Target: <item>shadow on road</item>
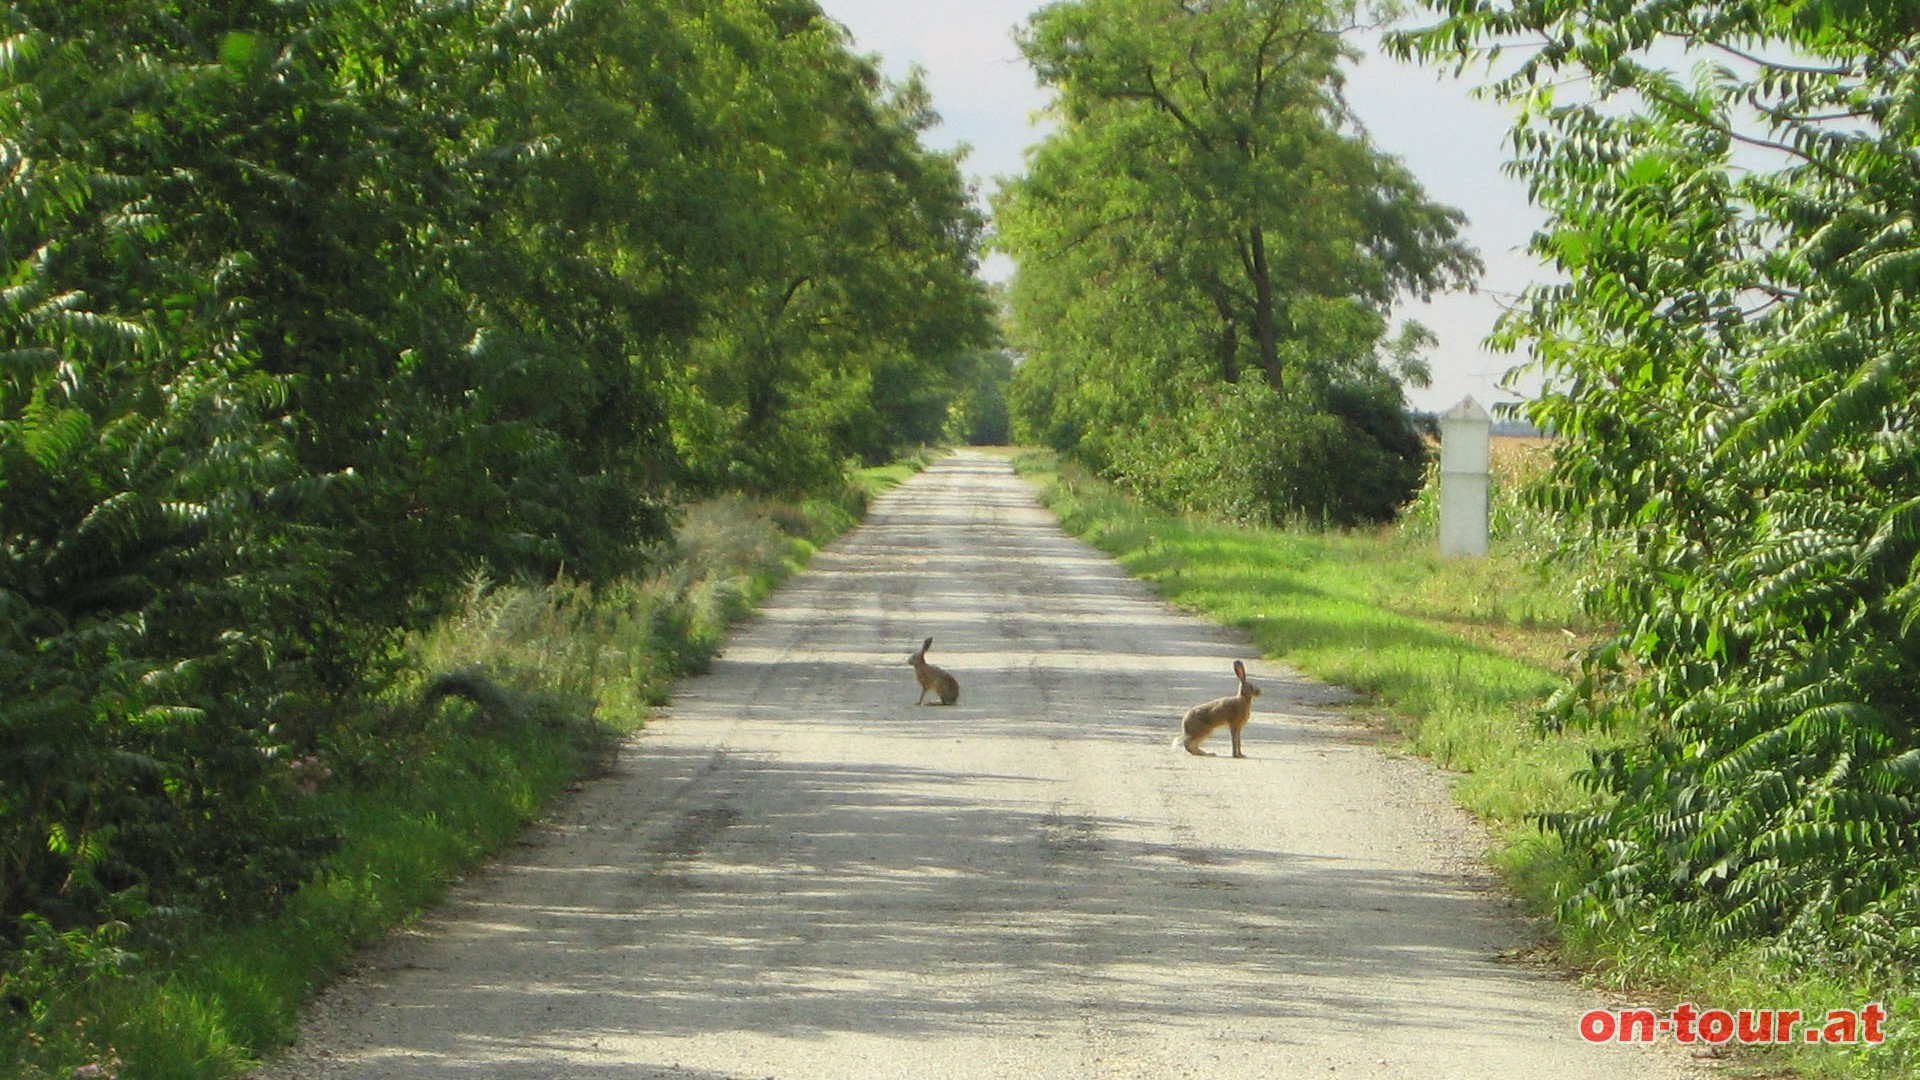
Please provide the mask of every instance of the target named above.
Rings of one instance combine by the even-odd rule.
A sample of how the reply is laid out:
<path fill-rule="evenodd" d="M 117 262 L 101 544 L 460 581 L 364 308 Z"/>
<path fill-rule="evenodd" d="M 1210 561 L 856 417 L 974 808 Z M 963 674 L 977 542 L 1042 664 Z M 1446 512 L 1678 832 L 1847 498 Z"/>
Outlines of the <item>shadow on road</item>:
<path fill-rule="evenodd" d="M 507 1059 L 525 1077 L 551 1052 L 575 1054 L 634 1035 L 690 1036 L 747 1032 L 804 1038 L 853 1031 L 915 1040 L 990 1028 L 1011 1037 L 1061 1037 L 1097 1008 L 1105 1025 L 1170 1024 L 1202 1031 L 1251 1020 L 1312 1027 L 1344 1022 L 1459 1030 L 1502 1023 L 1482 1002 L 1457 1010 L 1440 1001 L 1407 1002 L 1393 987 L 1406 976 L 1471 978 L 1489 965 L 1478 943 L 1458 937 L 1483 902 L 1448 875 L 1400 873 L 1267 852 L 1132 842 L 1133 823 L 984 804 L 970 789 L 1019 779 L 904 767 L 736 759 L 727 766 L 730 797 L 680 815 L 617 865 L 527 865 L 457 912 L 446 943 L 497 975 L 395 1007 L 419 1012 L 406 1023 L 435 1033 L 429 1058 L 414 1056 L 403 1076 L 493 1075 Z M 651 754 L 643 764 L 666 786 L 691 782 L 713 766 L 706 753 Z M 571 826 L 553 839 L 555 849 L 598 848 L 588 826 Z M 618 903 L 576 907 L 553 901 L 570 893 L 618 898 Z M 1192 971 L 1226 972 L 1225 981 L 1196 986 Z M 567 1075 L 642 1076 L 645 1069 L 582 1074 L 577 1059 Z M 537 983 L 516 983 L 518 971 L 547 972 Z"/>
<path fill-rule="evenodd" d="M 1288 846 L 1241 815 L 1293 813 L 1284 783 L 1334 788 L 1348 778 L 1315 765 L 1350 733 L 1313 708 L 1338 696 L 1253 664 L 1266 691 L 1246 740 L 1254 762 L 1194 761 L 1169 745 L 1184 707 L 1234 690 L 1230 660 L 1251 655 L 1233 635 L 1166 611 L 1143 587 L 1059 532 L 1005 476 L 1004 464 L 951 460 L 877 507 L 868 525 L 825 552 L 734 639 L 711 674 L 685 685 L 659 737 L 644 736 L 519 859 L 469 888 L 424 940 L 361 985 L 366 1012 L 350 1075 L 443 1080 L 472 1077 L 722 1077 L 672 1060 L 676 1047 L 777 1038 L 788 1056 L 847 1035 L 872 1037 L 860 1046 L 1062 1040 L 1086 1048 L 1090 1029 L 1178 1042 L 1253 1033 L 1272 1045 L 1399 1038 L 1403 1045 L 1458 1045 L 1464 1034 L 1541 1026 L 1537 979 L 1493 959 L 1504 941 L 1475 878 L 1367 856 L 1366 844 Z M 918 707 L 906 654 L 932 633 L 932 658 L 962 680 L 958 706 Z M 1337 829 L 1370 827 L 1387 795 L 1317 791 Z M 826 1056 L 800 1069 L 775 1067 L 738 1075 L 837 1075 Z M 899 1075 L 884 1062 L 866 1062 L 864 1075 Z M 1074 769 L 1128 772 L 1076 778 Z"/>

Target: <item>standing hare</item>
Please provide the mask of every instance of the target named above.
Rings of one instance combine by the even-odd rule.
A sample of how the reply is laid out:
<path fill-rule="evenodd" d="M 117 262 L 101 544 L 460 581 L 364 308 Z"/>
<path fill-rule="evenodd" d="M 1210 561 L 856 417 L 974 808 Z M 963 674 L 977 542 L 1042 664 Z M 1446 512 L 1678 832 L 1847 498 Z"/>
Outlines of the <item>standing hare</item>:
<path fill-rule="evenodd" d="M 907 662 L 914 667 L 916 675 L 921 687 L 921 692 L 916 704 L 924 704 L 925 695 L 930 691 L 935 692 L 941 705 L 953 705 L 958 701 L 960 691 L 958 681 L 948 672 L 927 662 L 925 656 L 933 641 L 933 637 L 928 637 L 919 650 L 908 658 Z"/>
<path fill-rule="evenodd" d="M 1186 712 L 1182 721 L 1182 734 L 1176 742 L 1193 755 L 1212 756 L 1198 747 L 1200 743 L 1224 725 L 1231 733 L 1234 758 L 1245 758 L 1241 746 L 1242 730 L 1251 717 L 1253 699 L 1261 693 L 1259 688 L 1247 680 L 1245 666 L 1241 661 L 1234 661 L 1233 669 L 1239 681 L 1239 693 L 1195 706 Z"/>

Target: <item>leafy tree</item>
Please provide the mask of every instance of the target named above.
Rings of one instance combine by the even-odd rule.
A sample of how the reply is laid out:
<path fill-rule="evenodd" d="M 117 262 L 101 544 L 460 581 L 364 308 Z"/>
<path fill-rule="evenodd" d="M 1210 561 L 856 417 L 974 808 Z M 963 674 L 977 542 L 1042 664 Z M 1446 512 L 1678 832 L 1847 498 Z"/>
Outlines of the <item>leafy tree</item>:
<path fill-rule="evenodd" d="M 947 427 L 948 438 L 974 445 L 1006 445 L 1010 440 L 1011 434 L 1006 392 L 1014 370 L 1013 358 L 1003 350 L 983 350 L 968 355 L 961 378 L 964 394 L 950 409 Z"/>
<path fill-rule="evenodd" d="M 255 909 L 299 882 L 332 838 L 294 782 L 288 759 L 319 751 L 393 678 L 399 638 L 444 611 L 474 570 L 605 583 L 644 566 L 684 493 L 726 486 L 791 491 L 837 483 L 846 460 L 940 433 L 968 353 L 989 339 L 984 290 L 971 275 L 980 220 L 951 156 L 918 145 L 931 114 L 920 86 L 888 86 L 809 0 L 558 0 L 425 4 L 410 0 L 21 0 L 0 13 L 0 751 L 0 935 L 31 911 L 78 925 L 128 900 L 215 912 Z"/>
<path fill-rule="evenodd" d="M 109 171 L 105 160 L 48 152 L 47 139 L 76 144 L 117 139 L 156 122 L 152 102 L 197 93 L 214 74 L 126 64 L 27 26 L 16 9 L 0 52 L 0 263 L 9 277 L 0 297 L 0 760 L 0 914 L 10 918 L 33 906 L 62 921 L 84 916 L 102 896 L 138 887 L 159 898 L 274 895 L 296 881 L 327 836 L 286 794 L 257 741 L 297 677 L 276 627 L 301 624 L 305 596 L 339 553 L 293 519 L 319 492 L 315 478 L 297 465 L 285 430 L 267 422 L 286 402 L 289 387 L 232 344 L 243 315 L 192 292 L 165 252 L 178 236 L 148 178 Z M 151 301 L 131 303 L 125 286 L 136 277 Z"/>
<path fill-rule="evenodd" d="M 714 131 L 732 160 L 704 196 L 719 196 L 739 214 L 707 289 L 714 298 L 688 362 L 675 377 L 676 439 L 697 488 L 793 491 L 835 475 L 848 456 L 879 462 L 905 445 L 938 441 L 964 354 L 986 342 L 992 328 L 984 288 L 974 276 L 982 219 L 958 171 L 958 155 L 925 150 L 917 140 L 937 119 L 919 77 L 891 87 L 868 60 L 849 54 L 845 32 L 809 2 L 739 2 L 701 5 L 690 29 L 710 70 L 695 99 L 719 118 Z"/>
<path fill-rule="evenodd" d="M 1906 6 L 1765 0 L 1609 5 L 1563 0 L 1513 6 L 1475 1 L 1443 4 L 1444 23 L 1398 39 L 1403 52 L 1464 64 L 1499 58 L 1493 93 L 1517 106 L 1514 165 L 1549 216 L 1533 247 L 1565 272 L 1565 283 L 1536 287 L 1500 333 L 1529 349 L 1548 386 L 1532 414 L 1568 438 L 1556 458 L 1558 505 L 1611 554 L 1593 583 L 1595 603 L 1624 623 L 1558 702 L 1562 719 L 1631 720 L 1644 739 L 1596 758 L 1586 776 L 1601 805 L 1552 823 L 1586 863 L 1588 883 L 1567 901 L 1574 915 L 1710 932 L 1730 945 L 1763 941 L 1805 957 L 1908 963 L 1920 954 L 1920 821 L 1920 671 L 1913 632 L 1920 617 L 1920 472 L 1914 292 L 1920 249 L 1910 225 L 1920 187 L 1913 63 L 1920 30 Z M 1693 70 L 1678 73 L 1657 59 L 1685 49 Z"/>
<path fill-rule="evenodd" d="M 1242 0 L 1206 5 L 1079 0 L 1050 6 L 1034 17 L 1021 45 L 1043 81 L 1057 90 L 1058 131 L 1031 156 L 1029 173 L 1008 187 L 997 208 L 1001 243 L 1021 260 L 1012 298 L 1016 334 L 1027 354 L 1014 395 L 1020 430 L 1071 448 L 1097 466 L 1147 465 L 1131 478 L 1151 490 L 1166 449 L 1133 439 L 1146 418 L 1191 431 L 1209 421 L 1192 403 L 1252 402 L 1246 395 L 1213 396 L 1213 389 L 1256 376 L 1303 417 L 1324 412 L 1339 419 L 1340 439 L 1356 448 L 1372 443 L 1370 432 L 1330 410 L 1335 397 L 1374 394 L 1389 411 L 1402 405 L 1398 385 L 1378 379 L 1387 312 L 1396 296 L 1466 285 L 1479 264 L 1458 238 L 1459 212 L 1432 204 L 1400 163 L 1371 146 L 1340 99 L 1340 65 L 1350 54 L 1339 33 L 1350 7 L 1278 0 Z M 1258 519 L 1300 514 L 1346 521 L 1382 512 L 1373 507 L 1296 503 L 1269 484 L 1261 497 L 1244 490 L 1229 497 Z M 1418 443 L 1395 435 L 1390 444 L 1414 447 L 1406 482 L 1418 479 Z"/>

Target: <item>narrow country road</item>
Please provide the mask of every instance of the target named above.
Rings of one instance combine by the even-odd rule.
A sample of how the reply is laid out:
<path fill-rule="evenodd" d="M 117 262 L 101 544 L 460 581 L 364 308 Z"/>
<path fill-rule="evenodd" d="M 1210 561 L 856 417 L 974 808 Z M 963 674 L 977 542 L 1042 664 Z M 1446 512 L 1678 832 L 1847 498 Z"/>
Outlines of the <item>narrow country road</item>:
<path fill-rule="evenodd" d="M 265 1076 L 410 1080 L 1007 1078 L 1332 1077 L 1623 1080 L 1684 1075 L 1693 1065 L 1669 1047 L 1588 1047 L 1575 1022 L 1602 1001 L 1510 959 L 1521 931 L 1477 860 L 1484 839 L 1448 805 L 1444 779 L 1420 763 L 1386 757 L 1325 708 L 1336 696 L 1251 655 L 1227 632 L 1169 610 L 1102 556 L 1063 535 L 1002 458 L 963 451 L 877 502 L 867 524 L 829 548 L 737 632 L 711 674 L 685 683 L 673 708 L 627 746 L 614 773 L 575 796 L 509 860 L 463 886 L 446 909 L 318 1003 L 300 1044 Z M 1247 759 L 1188 755 L 1169 745 L 1185 706 L 1232 692 L 1235 657 L 1265 689 L 1246 734 Z M 958 705 L 920 708 L 907 655 L 933 634 L 932 660 L 960 678 Z"/>

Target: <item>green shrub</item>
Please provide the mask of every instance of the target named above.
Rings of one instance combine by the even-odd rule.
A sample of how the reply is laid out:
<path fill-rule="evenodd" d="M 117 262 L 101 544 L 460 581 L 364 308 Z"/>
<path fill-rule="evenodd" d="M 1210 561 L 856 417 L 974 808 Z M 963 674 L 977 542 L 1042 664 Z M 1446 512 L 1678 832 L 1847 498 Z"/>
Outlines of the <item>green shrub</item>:
<path fill-rule="evenodd" d="M 103 896 L 101 918 L 63 927 L 36 915 L 20 922 L 20 945 L 0 959 L 0 1076 L 66 1080 L 86 1066 L 125 1076 L 201 1080 L 242 1075 L 249 1059 L 292 1038 L 299 1002 L 362 946 L 433 901 L 450 881 L 507 840 L 665 699 L 674 679 L 708 663 L 728 620 L 739 617 L 815 548 L 854 523 L 869 496 L 912 472 L 903 466 L 856 474 L 840 493 L 792 505 L 719 498 L 688 508 L 653 574 L 596 587 L 575 581 L 500 584 L 473 574 L 452 613 L 407 641 L 398 663 L 405 675 L 380 699 L 339 704 L 322 717 L 289 716 L 272 735 L 286 750 L 259 756 L 284 807 L 273 829 L 295 822 L 339 843 L 329 854 L 303 850 L 284 860 L 256 842 L 262 823 L 227 823 L 252 860 L 233 851 L 225 880 L 242 912 L 157 906 L 138 886 Z M 202 859 L 223 855 L 208 846 L 190 853 Z"/>
<path fill-rule="evenodd" d="M 1157 505 L 1181 511 L 1205 513 L 1246 524 L 1303 523 L 1340 526 L 1387 521 L 1418 491 L 1427 452 L 1416 431 L 1399 406 L 1356 389 L 1331 393 L 1328 407 L 1318 407 L 1297 396 L 1283 396 L 1254 380 L 1203 394 L 1177 416 L 1150 419 L 1136 430 L 1112 434 L 1108 443 L 1113 460 L 1109 473 Z"/>

